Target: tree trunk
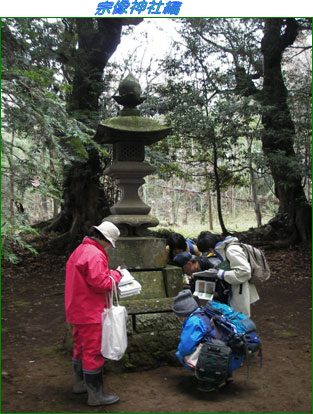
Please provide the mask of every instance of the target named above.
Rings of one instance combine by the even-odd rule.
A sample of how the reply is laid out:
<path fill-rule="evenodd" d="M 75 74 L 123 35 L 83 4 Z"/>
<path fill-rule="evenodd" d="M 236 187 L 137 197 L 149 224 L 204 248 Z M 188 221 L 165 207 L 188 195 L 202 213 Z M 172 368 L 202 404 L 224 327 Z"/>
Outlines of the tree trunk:
<path fill-rule="evenodd" d="M 9 154 L 7 155 L 9 164 L 10 166 L 10 176 L 9 180 L 10 186 L 10 211 L 12 215 L 14 214 L 14 210 L 15 192 L 15 184 L 14 171 L 13 154 L 14 140 L 15 136 L 13 131 L 11 134 L 11 141 L 10 156 Z"/>
<path fill-rule="evenodd" d="M 163 212 L 164 220 L 165 220 L 168 225 L 170 221 L 170 217 L 168 205 L 167 188 L 167 183 L 163 188 L 162 198 L 163 202 Z"/>
<path fill-rule="evenodd" d="M 214 145 L 213 155 L 214 159 L 213 161 L 214 165 L 214 171 L 216 187 L 217 203 L 217 209 L 219 221 L 222 230 L 222 234 L 224 235 L 228 235 L 229 233 L 226 228 L 223 219 L 221 204 L 221 196 L 220 183 L 218 171 L 217 162 L 217 152 L 215 144 Z"/>
<path fill-rule="evenodd" d="M 211 191 L 208 187 L 207 192 L 207 199 L 208 209 L 209 225 L 209 229 L 212 230 L 213 230 L 213 223 L 212 206 Z M 209 176 L 208 166 L 206 162 L 204 165 L 204 167 L 206 179 L 207 180 Z"/>
<path fill-rule="evenodd" d="M 233 211 L 233 187 L 231 187 L 225 192 L 227 199 L 227 207 L 229 216 L 232 217 Z"/>
<path fill-rule="evenodd" d="M 261 48 L 264 58 L 264 82 L 262 94 L 262 121 L 264 128 L 262 139 L 262 145 L 264 153 L 268 160 L 275 185 L 276 194 L 279 200 L 279 216 L 287 218 L 286 224 L 290 234 L 290 242 L 311 240 L 312 231 L 311 220 L 311 207 L 307 202 L 302 184 L 295 153 L 293 146 L 295 134 L 294 126 L 287 103 L 287 92 L 282 75 L 281 62 L 284 50 L 294 42 L 297 36 L 298 30 L 297 21 L 293 18 L 284 19 L 278 18 L 267 18 L 265 22 L 264 35 Z"/>
<path fill-rule="evenodd" d="M 256 184 L 255 179 L 255 175 L 253 170 L 250 165 L 250 176 L 251 188 L 252 196 L 254 204 L 254 209 L 256 216 L 257 223 L 257 227 L 261 227 L 262 225 L 262 217 L 259 200 L 258 200 Z"/>
<path fill-rule="evenodd" d="M 189 197 L 187 189 L 187 183 L 185 179 L 183 179 L 183 212 L 182 223 L 183 225 L 187 225 L 188 223 L 188 213 L 190 213 L 189 207 L 190 207 L 189 201 Z"/>
<path fill-rule="evenodd" d="M 248 146 L 249 162 L 249 167 L 250 181 L 252 196 L 253 201 L 254 205 L 254 210 L 256 215 L 257 227 L 261 227 L 262 225 L 262 215 L 257 193 L 256 178 L 253 169 L 251 154 L 252 146 L 252 138 L 251 140 L 247 139 Z"/>
<path fill-rule="evenodd" d="M 48 208 L 48 199 L 46 195 L 42 193 L 41 198 L 41 209 L 42 211 L 41 216 L 43 220 L 48 220 L 49 213 Z M 41 149 L 40 157 L 41 167 L 45 168 L 46 161 L 45 157 L 46 151 L 45 147 Z"/>
<path fill-rule="evenodd" d="M 207 192 L 208 207 L 209 223 L 209 229 L 213 231 L 213 221 L 212 204 L 211 192 L 209 189 Z"/>

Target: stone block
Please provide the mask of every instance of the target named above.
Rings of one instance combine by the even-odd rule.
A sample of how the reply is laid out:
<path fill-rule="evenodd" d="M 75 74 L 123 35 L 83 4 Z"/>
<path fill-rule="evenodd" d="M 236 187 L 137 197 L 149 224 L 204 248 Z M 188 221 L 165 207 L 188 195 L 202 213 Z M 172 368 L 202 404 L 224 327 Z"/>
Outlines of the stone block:
<path fill-rule="evenodd" d="M 135 295 L 136 300 L 130 300 L 130 298 L 120 299 L 120 304 L 126 307 L 127 311 L 129 315 L 141 314 L 154 313 L 162 313 L 167 311 L 170 312 L 172 311 L 173 298 L 156 298 L 145 300 L 146 299 L 141 299 L 141 295 Z"/>
<path fill-rule="evenodd" d="M 141 285 L 142 289 L 140 294 L 128 297 L 127 300 L 136 300 L 162 298 L 166 297 L 166 294 L 164 282 L 162 270 L 153 270 L 149 271 L 139 271 L 141 272 L 134 271 L 130 272 Z"/>
<path fill-rule="evenodd" d="M 165 248 L 166 246 L 166 241 L 165 239 L 150 237 L 120 237 L 117 241 L 115 250 L 113 248 L 106 250 L 109 258 L 109 265 L 111 269 L 115 269 L 118 265 L 123 265 L 131 271 L 134 270 L 162 269 L 166 264 L 167 256 Z"/>
<path fill-rule="evenodd" d="M 166 292 L 168 297 L 173 297 L 177 295 L 179 291 L 181 291 L 183 287 L 182 274 L 182 269 L 179 267 L 168 265 L 163 269 L 164 280 L 166 288 Z"/>
<path fill-rule="evenodd" d="M 150 332 L 150 334 L 154 334 L 154 332 L 167 331 L 180 328 L 180 324 L 173 312 L 169 313 L 146 314 L 134 315 L 135 321 L 135 329 L 136 333 Z"/>

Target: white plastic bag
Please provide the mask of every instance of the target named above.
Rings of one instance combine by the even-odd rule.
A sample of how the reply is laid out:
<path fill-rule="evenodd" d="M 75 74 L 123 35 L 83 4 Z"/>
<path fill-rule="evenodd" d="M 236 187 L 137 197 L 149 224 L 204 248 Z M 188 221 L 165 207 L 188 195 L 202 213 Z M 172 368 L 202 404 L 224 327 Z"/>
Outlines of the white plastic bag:
<path fill-rule="evenodd" d="M 184 363 L 186 364 L 193 369 L 195 369 L 197 364 L 198 360 L 203 344 L 201 342 L 197 347 L 195 351 L 191 354 L 185 356 L 184 359 Z"/>
<path fill-rule="evenodd" d="M 114 279 L 110 276 L 113 286 L 109 299 L 110 308 L 105 308 L 102 314 L 102 330 L 101 353 L 106 359 L 118 361 L 122 358 L 127 348 L 127 335 L 126 324 L 128 315 L 125 307 L 118 304 L 118 300 L 116 286 Z M 115 294 L 116 300 L 116 307 L 113 303 L 113 294 Z"/>

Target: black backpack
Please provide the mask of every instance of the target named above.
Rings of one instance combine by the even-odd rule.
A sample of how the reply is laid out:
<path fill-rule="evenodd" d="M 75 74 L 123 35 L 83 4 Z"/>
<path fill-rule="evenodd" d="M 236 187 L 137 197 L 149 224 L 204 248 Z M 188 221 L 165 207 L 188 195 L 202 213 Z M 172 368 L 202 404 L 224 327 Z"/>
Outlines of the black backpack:
<path fill-rule="evenodd" d="M 201 349 L 197 363 L 195 371 L 196 378 L 200 380 L 205 382 L 211 387 L 215 388 L 223 384 L 227 379 L 230 374 L 230 368 L 231 356 L 232 352 L 230 347 L 228 347 L 223 341 L 214 339 L 210 342 L 204 342 Z"/>

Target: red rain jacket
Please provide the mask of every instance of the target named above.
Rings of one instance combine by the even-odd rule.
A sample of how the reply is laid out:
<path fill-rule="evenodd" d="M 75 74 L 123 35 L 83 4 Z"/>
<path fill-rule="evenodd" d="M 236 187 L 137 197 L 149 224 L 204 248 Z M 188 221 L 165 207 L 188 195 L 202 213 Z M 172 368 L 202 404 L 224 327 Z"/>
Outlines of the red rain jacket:
<path fill-rule="evenodd" d="M 118 271 L 109 269 L 108 264 L 108 257 L 104 249 L 95 241 L 89 237 L 85 237 L 82 243 L 73 251 L 66 264 L 65 301 L 66 321 L 73 324 L 86 324 L 101 323 L 101 314 L 106 306 L 107 308 L 106 296 L 112 289 L 112 282 L 109 275 L 113 277 L 117 286 L 122 276 Z"/>

